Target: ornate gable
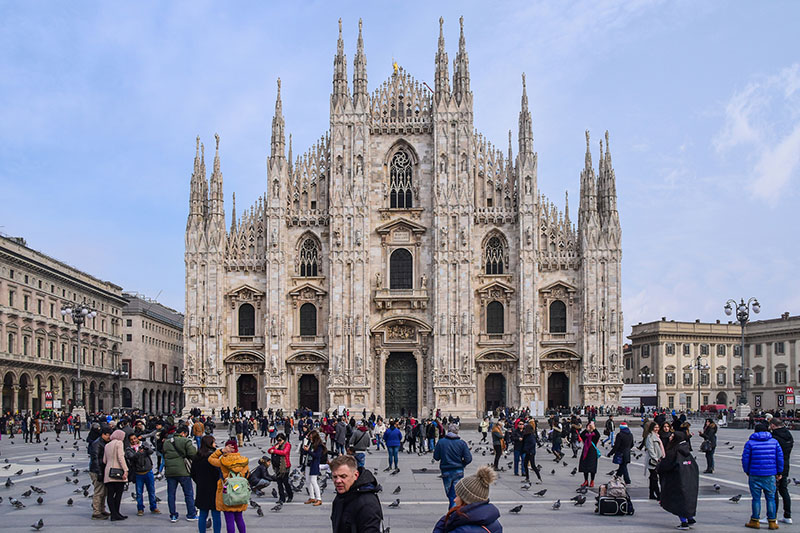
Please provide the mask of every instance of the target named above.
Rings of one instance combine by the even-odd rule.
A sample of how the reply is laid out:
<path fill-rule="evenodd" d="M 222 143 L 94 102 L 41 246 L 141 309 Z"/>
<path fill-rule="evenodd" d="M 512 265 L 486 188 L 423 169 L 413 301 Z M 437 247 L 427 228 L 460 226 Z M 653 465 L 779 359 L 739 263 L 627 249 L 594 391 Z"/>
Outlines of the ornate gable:
<path fill-rule="evenodd" d="M 231 306 L 234 310 L 238 304 L 243 303 L 254 303 L 257 308 L 261 308 L 261 303 L 265 295 L 263 292 L 247 284 L 244 284 L 230 291 L 226 295 L 229 299 L 231 303 Z"/>
<path fill-rule="evenodd" d="M 319 304 L 328 292 L 312 283 L 306 282 L 289 291 L 287 295 L 292 299 L 293 306 L 297 306 L 298 302 L 303 301 L 315 301 Z"/>
<path fill-rule="evenodd" d="M 486 305 L 487 302 L 494 300 L 506 302 L 510 299 L 515 290 L 511 285 L 499 280 L 494 280 L 478 288 L 476 291 L 481 300 L 481 305 Z"/>

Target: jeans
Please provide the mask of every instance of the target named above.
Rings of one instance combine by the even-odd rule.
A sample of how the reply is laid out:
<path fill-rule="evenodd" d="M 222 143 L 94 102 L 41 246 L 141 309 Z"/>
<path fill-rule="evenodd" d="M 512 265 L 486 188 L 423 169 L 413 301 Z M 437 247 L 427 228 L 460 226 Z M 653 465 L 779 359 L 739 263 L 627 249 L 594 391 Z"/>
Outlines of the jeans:
<path fill-rule="evenodd" d="M 775 520 L 777 514 L 776 489 L 775 476 L 757 476 L 751 475 L 749 478 L 749 484 L 752 500 L 751 518 L 758 520 L 760 518 L 761 506 L 761 493 L 763 491 L 767 504 L 767 516 L 768 520 Z"/>
<path fill-rule="evenodd" d="M 521 464 L 523 475 L 526 475 L 525 462 L 525 452 L 521 450 L 516 450 L 515 448 L 514 452 L 514 475 L 519 475 L 519 467 Z"/>
<path fill-rule="evenodd" d="M 427 439 L 428 443 L 428 450 L 429 452 L 433 452 L 435 445 L 435 438 L 429 438 Z"/>
<path fill-rule="evenodd" d="M 389 462 L 390 469 L 394 463 L 394 468 L 398 468 L 398 456 L 399 446 L 391 446 L 387 447 Z"/>
<path fill-rule="evenodd" d="M 143 495 L 144 487 L 146 486 L 148 493 L 150 511 L 155 511 L 157 508 L 154 479 L 154 475 L 152 471 L 150 471 L 145 474 L 135 473 L 135 479 L 137 495 L 137 510 L 144 511 Z"/>
<path fill-rule="evenodd" d="M 622 477 L 626 485 L 631 485 L 631 480 L 628 471 L 628 463 L 622 462 L 624 463 L 620 464 L 616 474 L 618 477 Z"/>
<path fill-rule="evenodd" d="M 336 454 L 339 455 L 345 454 L 344 453 L 344 444 L 338 443 L 340 442 L 336 442 L 335 445 Z"/>
<path fill-rule="evenodd" d="M 776 499 L 776 512 L 777 514 L 778 500 L 780 496 L 783 500 L 784 518 L 791 518 L 791 497 L 788 490 L 789 478 L 788 476 L 783 476 L 777 484 Z"/>
<path fill-rule="evenodd" d="M 163 470 L 165 466 L 165 460 L 164 456 L 162 452 L 156 451 L 157 459 L 157 473 L 160 474 Z"/>
<path fill-rule="evenodd" d="M 608 437 L 604 438 L 601 442 L 604 444 L 609 441 L 610 441 L 610 443 L 613 447 L 614 441 L 614 431 L 611 431 Z"/>
<path fill-rule="evenodd" d="M 197 511 L 194 502 L 194 496 L 192 482 L 190 476 L 180 476 L 176 477 L 167 477 L 168 498 L 168 502 L 170 517 L 179 517 L 178 513 L 176 509 L 176 494 L 177 486 L 180 485 L 183 492 L 187 509 L 187 517 L 197 517 Z"/>
<path fill-rule="evenodd" d="M 382 436 L 380 434 L 376 434 L 375 438 L 376 442 L 376 449 L 379 450 L 381 449 L 381 445 L 383 445 L 385 447 Z"/>
<path fill-rule="evenodd" d="M 363 468 L 365 465 L 365 453 L 363 452 L 356 452 L 354 455 L 355 458 L 358 466 Z"/>
<path fill-rule="evenodd" d="M 198 450 L 201 448 L 201 442 L 203 437 L 201 436 L 194 436 L 195 443 Z"/>
<path fill-rule="evenodd" d="M 198 529 L 199 533 L 206 533 L 207 530 L 206 523 L 209 513 L 211 514 L 212 519 L 213 533 L 221 533 L 221 518 L 220 511 L 214 510 L 207 510 L 203 509 L 199 510 Z"/>
<path fill-rule="evenodd" d="M 455 485 L 464 477 L 464 473 L 463 469 L 458 469 L 454 470 L 442 471 L 442 478 L 444 489 L 449 501 L 449 508 L 453 508 L 455 504 L 454 501 L 455 495 Z"/>

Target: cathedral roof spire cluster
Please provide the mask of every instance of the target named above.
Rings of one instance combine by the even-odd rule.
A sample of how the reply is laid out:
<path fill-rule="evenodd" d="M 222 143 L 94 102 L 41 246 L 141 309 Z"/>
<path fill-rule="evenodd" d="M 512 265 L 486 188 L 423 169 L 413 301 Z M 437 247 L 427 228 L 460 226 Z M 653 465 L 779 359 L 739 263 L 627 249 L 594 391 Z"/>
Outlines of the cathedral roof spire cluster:
<path fill-rule="evenodd" d="M 281 90 L 281 81 L 278 77 L 277 84 L 277 94 L 275 108 L 275 112 L 272 123 L 271 147 L 270 158 L 285 157 L 285 122 L 282 111 Z"/>
<path fill-rule="evenodd" d="M 519 152 L 521 156 L 531 155 L 533 151 L 532 120 L 528 105 L 528 100 L 526 84 L 526 77 L 524 73 L 522 75 L 522 85 L 521 108 L 519 115 Z"/>
<path fill-rule="evenodd" d="M 366 68 L 367 64 L 366 57 L 364 51 L 364 46 L 362 32 L 362 20 L 359 18 L 359 27 L 357 43 L 357 49 L 354 61 L 353 86 L 353 99 L 354 105 L 362 104 L 365 109 L 369 108 L 367 81 L 367 72 Z"/>

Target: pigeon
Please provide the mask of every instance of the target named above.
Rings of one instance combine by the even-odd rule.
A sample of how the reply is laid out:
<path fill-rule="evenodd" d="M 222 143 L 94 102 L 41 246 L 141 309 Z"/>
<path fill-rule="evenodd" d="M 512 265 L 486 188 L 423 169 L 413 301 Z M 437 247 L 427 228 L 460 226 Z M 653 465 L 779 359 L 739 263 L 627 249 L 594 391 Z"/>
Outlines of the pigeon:
<path fill-rule="evenodd" d="M 79 483 L 79 479 L 77 477 L 73 479 L 73 483 L 77 485 Z"/>
<path fill-rule="evenodd" d="M 42 497 L 40 496 L 39 496 L 36 501 L 39 505 L 43 504 L 44 501 Z"/>
<path fill-rule="evenodd" d="M 530 483 L 526 483 L 522 485 L 521 485 L 520 489 L 523 490 L 527 491 L 530 489 L 531 485 Z"/>
<path fill-rule="evenodd" d="M 792 482 L 793 481 L 795 485 L 800 485 L 800 480 L 796 479 L 797 478 L 792 478 Z"/>
<path fill-rule="evenodd" d="M 742 496 L 741 493 L 730 498 L 729 501 L 733 502 L 734 503 L 739 503 L 739 502 L 741 499 Z"/>
<path fill-rule="evenodd" d="M 274 498 L 278 498 L 278 493 L 276 489 L 274 487 L 272 490 L 272 497 Z"/>
<path fill-rule="evenodd" d="M 21 502 L 21 501 L 13 499 L 12 501 L 10 498 L 10 501 L 15 508 L 20 509 L 27 507 Z"/>
<path fill-rule="evenodd" d="M 43 519 L 40 518 L 36 524 L 32 524 L 30 527 L 35 530 L 38 531 L 42 529 L 44 525 Z"/>
<path fill-rule="evenodd" d="M 32 492 L 32 490 L 28 490 L 22 493 L 22 497 L 27 498 L 31 496 Z"/>
<path fill-rule="evenodd" d="M 72 506 L 73 504 L 74 503 L 72 498 L 69 498 L 66 503 L 68 507 L 69 506 Z"/>
<path fill-rule="evenodd" d="M 551 475 L 555 475 L 556 472 L 554 468 L 551 472 Z"/>
<path fill-rule="evenodd" d="M 34 473 L 35 476 L 38 476 L 40 472 L 40 469 L 37 468 Z"/>
<path fill-rule="evenodd" d="M 39 494 L 46 494 L 46 491 L 38 487 L 31 485 L 30 488 L 35 492 Z"/>
<path fill-rule="evenodd" d="M 21 469 L 14 473 L 16 474 L 14 475 L 21 476 L 23 472 L 23 469 Z"/>
<path fill-rule="evenodd" d="M 584 498 L 584 496 L 580 494 L 579 494 L 575 496 L 571 498 L 570 497 L 570 501 L 577 501 L 582 498 Z"/>
<path fill-rule="evenodd" d="M 8 464 L 7 465 L 3 467 L 3 469 L 7 470 L 11 468 L 12 465 L 10 463 Z"/>
<path fill-rule="evenodd" d="M 89 495 L 89 491 L 88 490 L 84 490 L 83 492 L 83 496 L 86 497 L 90 496 Z"/>
<path fill-rule="evenodd" d="M 576 489 L 577 494 L 578 493 L 584 495 L 588 493 L 588 488 L 587 486 L 583 486 Z"/>
<path fill-rule="evenodd" d="M 64 460 L 63 459 L 60 455 L 58 458 L 58 462 L 60 463 Z"/>
<path fill-rule="evenodd" d="M 399 486 L 397 486 L 392 493 L 393 494 L 399 494 L 401 491 L 401 487 Z"/>
<path fill-rule="evenodd" d="M 400 503 L 400 502 L 399 498 L 387 506 L 391 508 L 395 508 L 399 507 Z"/>
<path fill-rule="evenodd" d="M 510 513 L 517 514 L 522 510 L 523 506 L 522 504 L 518 505 L 509 510 Z"/>
<path fill-rule="evenodd" d="M 562 461 L 563 466 L 566 466 L 564 467 L 568 466 L 568 463 L 566 461 Z"/>
<path fill-rule="evenodd" d="M 9 463 L 9 459 L 7 458 L 5 458 L 4 461 L 4 463 Z"/>
<path fill-rule="evenodd" d="M 570 474 L 573 476 L 575 476 L 578 470 L 577 468 L 573 468 L 573 469 Z"/>
<path fill-rule="evenodd" d="M 264 515 L 262 508 L 259 506 L 256 510 L 257 514 L 259 517 L 263 517 Z"/>
<path fill-rule="evenodd" d="M 73 493 L 78 494 L 82 492 L 84 492 L 79 488 L 78 488 L 74 490 Z"/>
<path fill-rule="evenodd" d="M 82 488 L 80 489 L 87 490 L 91 487 L 91 484 L 87 484 L 80 487 Z M 156 500 L 159 501 L 161 500 Z"/>
<path fill-rule="evenodd" d="M 730 450 L 732 450 L 736 447 L 734 446 L 729 446 L 728 449 Z"/>
<path fill-rule="evenodd" d="M 713 487 L 715 491 L 720 491 L 721 487 L 719 484 L 715 483 L 714 482 Z"/>
<path fill-rule="evenodd" d="M 34 461 L 37 463 L 41 462 L 40 461 L 39 457 L 36 457 Z"/>
<path fill-rule="evenodd" d="M 561 505 L 560 499 L 559 499 L 552 505 L 552 509 L 555 510 L 556 510 L 560 509 Z"/>
<path fill-rule="evenodd" d="M 586 497 L 582 495 L 579 495 L 575 501 L 575 506 L 582 506 L 586 501 Z"/>
<path fill-rule="evenodd" d="M 726 445 L 730 445 L 730 441 L 727 441 L 723 444 Z"/>
<path fill-rule="evenodd" d="M 282 502 L 278 502 L 275 506 L 270 509 L 272 513 L 273 512 L 278 512 L 282 510 L 283 504 Z"/>
<path fill-rule="evenodd" d="M 536 496 L 543 497 L 546 493 L 548 489 L 543 489 L 535 493 Z"/>

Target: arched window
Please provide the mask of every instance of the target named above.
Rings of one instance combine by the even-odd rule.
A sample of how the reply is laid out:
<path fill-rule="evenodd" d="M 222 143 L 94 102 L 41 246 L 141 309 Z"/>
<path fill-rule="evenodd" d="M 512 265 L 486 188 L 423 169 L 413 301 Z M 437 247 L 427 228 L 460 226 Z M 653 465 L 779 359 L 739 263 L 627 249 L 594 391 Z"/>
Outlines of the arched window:
<path fill-rule="evenodd" d="M 390 289 L 413 289 L 413 274 L 412 255 L 408 250 L 401 248 L 396 250 L 391 254 L 390 261 Z"/>
<path fill-rule="evenodd" d="M 412 201 L 412 161 L 408 154 L 404 151 L 400 149 L 392 158 L 390 166 L 390 208 L 410 208 L 413 206 Z"/>
<path fill-rule="evenodd" d="M 300 250 L 299 263 L 299 275 L 302 277 L 316 277 L 318 273 L 319 248 L 315 240 L 311 238 L 307 238 L 303 243 Z"/>
<path fill-rule="evenodd" d="M 551 333 L 566 333 L 567 316 L 566 315 L 566 306 L 562 301 L 558 300 L 551 303 L 549 311 L 550 311 L 549 316 L 550 327 L 549 329 Z"/>
<path fill-rule="evenodd" d="M 300 309 L 300 336 L 316 336 L 317 332 L 317 309 L 315 305 L 311 303 L 304 303 Z"/>
<path fill-rule="evenodd" d="M 487 275 L 504 274 L 504 250 L 503 245 L 499 237 L 494 236 L 490 238 L 486 245 L 485 254 L 485 272 Z"/>
<path fill-rule="evenodd" d="M 486 321 L 487 334 L 504 334 L 504 307 L 500 302 L 494 301 L 488 304 L 486 310 Z"/>
<path fill-rule="evenodd" d="M 242 304 L 239 308 L 239 336 L 251 336 L 255 335 L 255 316 L 254 307 L 249 304 Z"/>

